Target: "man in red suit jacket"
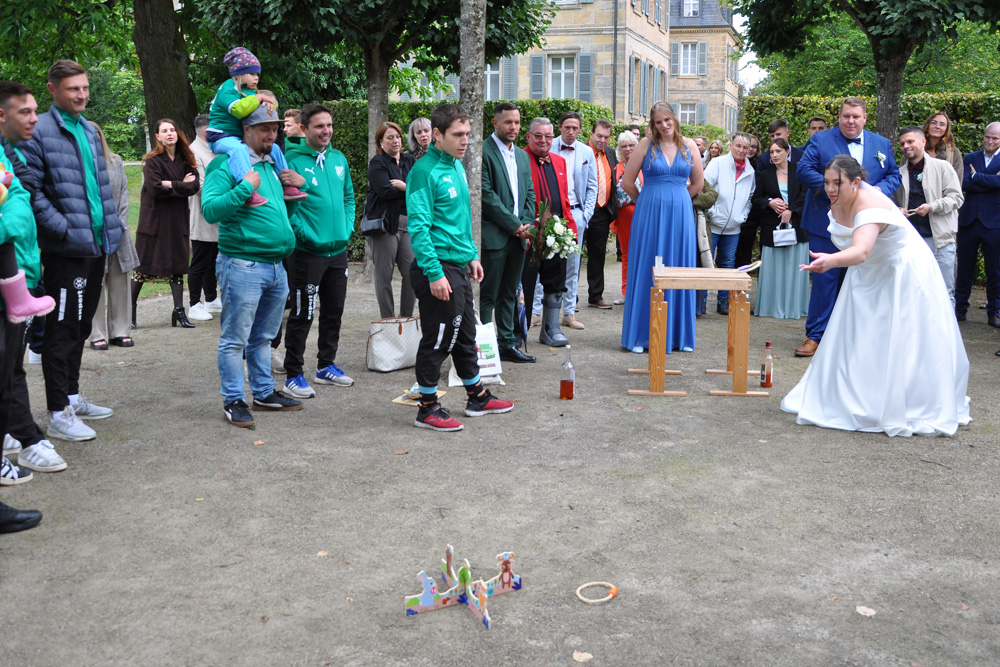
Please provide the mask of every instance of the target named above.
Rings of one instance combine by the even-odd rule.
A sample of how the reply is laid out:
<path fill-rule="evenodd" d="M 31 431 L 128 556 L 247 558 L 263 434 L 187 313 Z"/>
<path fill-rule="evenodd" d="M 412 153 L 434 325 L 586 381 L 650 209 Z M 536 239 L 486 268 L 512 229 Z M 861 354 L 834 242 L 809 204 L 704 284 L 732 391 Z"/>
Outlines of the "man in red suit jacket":
<path fill-rule="evenodd" d="M 545 202 L 549 202 L 552 214 L 561 217 L 575 233 L 576 227 L 569 202 L 565 160 L 550 151 L 554 137 L 553 125 L 548 118 L 534 118 L 529 125 L 527 135 L 528 145 L 526 149 L 531 159 L 531 170 L 537 210 L 539 215 Z M 531 260 L 532 246 L 528 247 L 529 258 L 526 262 L 522 275 L 522 287 L 526 306 L 531 309 L 537 277 L 540 281 L 544 291 L 542 325 L 539 339 L 541 343 L 555 347 L 564 346 L 569 342 L 560 329 L 560 320 L 562 299 L 566 289 L 566 259 L 558 257 L 543 260 L 540 265 Z"/>

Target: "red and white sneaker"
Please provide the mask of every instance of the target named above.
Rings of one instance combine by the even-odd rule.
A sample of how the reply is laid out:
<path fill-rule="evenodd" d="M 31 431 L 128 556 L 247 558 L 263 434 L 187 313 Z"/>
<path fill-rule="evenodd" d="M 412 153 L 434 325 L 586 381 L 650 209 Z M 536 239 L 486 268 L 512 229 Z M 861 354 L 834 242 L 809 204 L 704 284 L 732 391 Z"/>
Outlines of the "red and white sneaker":
<path fill-rule="evenodd" d="M 262 196 L 255 190 L 252 195 L 247 201 L 244 206 L 248 208 L 254 208 L 262 206 L 268 203 L 268 200 Z"/>
<path fill-rule="evenodd" d="M 308 194 L 292 186 L 283 187 L 284 201 L 288 202 L 291 201 L 300 201 L 308 198 Z"/>
<path fill-rule="evenodd" d="M 414 425 L 421 428 L 426 428 L 438 431 L 456 431 L 461 430 L 465 427 L 462 423 L 452 417 L 439 403 L 436 403 L 428 409 L 419 408 L 417 416 L 414 422 Z"/>
<path fill-rule="evenodd" d="M 501 400 L 492 395 L 487 388 L 484 396 L 480 398 L 473 397 L 468 400 L 465 410 L 465 415 L 469 417 L 476 417 L 488 414 L 496 414 L 505 413 L 511 411 L 513 407 L 513 402 L 509 401 Z"/>

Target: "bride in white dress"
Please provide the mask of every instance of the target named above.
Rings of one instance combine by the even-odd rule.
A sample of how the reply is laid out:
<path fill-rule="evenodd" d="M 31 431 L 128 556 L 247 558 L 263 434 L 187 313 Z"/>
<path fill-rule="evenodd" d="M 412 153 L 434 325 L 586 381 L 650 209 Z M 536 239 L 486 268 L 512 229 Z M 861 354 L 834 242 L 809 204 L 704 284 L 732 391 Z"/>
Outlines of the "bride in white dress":
<path fill-rule="evenodd" d="M 913 226 L 886 196 L 862 181 L 863 170 L 853 158 L 841 154 L 828 163 L 823 184 L 831 203 L 829 232 L 840 253 L 811 253 L 812 262 L 801 269 L 819 273 L 834 267 L 848 267 L 823 340 L 801 380 L 782 401 L 781 409 L 796 414 L 798 423 L 851 431 L 884 432 L 891 436 L 955 434 L 959 425 L 969 424 L 969 400 L 966 395 L 969 367 L 967 355 L 941 274 L 932 253 Z"/>

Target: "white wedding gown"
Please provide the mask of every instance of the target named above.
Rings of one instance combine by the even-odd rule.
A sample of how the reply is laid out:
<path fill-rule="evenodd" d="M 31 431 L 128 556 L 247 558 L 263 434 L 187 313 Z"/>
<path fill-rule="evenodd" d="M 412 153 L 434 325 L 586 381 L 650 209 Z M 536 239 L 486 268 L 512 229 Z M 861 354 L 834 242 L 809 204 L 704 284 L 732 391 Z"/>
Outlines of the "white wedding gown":
<path fill-rule="evenodd" d="M 939 269 L 931 251 L 907 219 L 893 206 L 892 210 L 866 209 L 856 216 L 854 229 L 830 221 L 831 241 L 842 251 L 851 245 L 853 230 L 865 224 L 887 224 L 864 263 L 849 267 L 821 344 L 801 380 L 782 401 L 781 410 L 797 414 L 797 423 L 851 431 L 884 432 L 890 436 L 953 434 L 970 420 L 967 390 L 969 363 L 956 319 Z"/>

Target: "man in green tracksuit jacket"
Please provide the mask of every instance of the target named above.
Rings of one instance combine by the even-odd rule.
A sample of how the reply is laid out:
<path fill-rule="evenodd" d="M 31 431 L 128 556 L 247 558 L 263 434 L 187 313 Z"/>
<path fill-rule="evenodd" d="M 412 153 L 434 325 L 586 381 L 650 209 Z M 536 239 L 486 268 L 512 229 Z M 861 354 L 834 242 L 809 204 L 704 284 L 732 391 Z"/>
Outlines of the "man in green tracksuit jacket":
<path fill-rule="evenodd" d="M 261 106 L 243 120 L 244 142 L 251 151 L 251 170 L 238 182 L 231 176 L 228 156 L 218 156 L 207 168 L 202 194 L 202 212 L 207 222 L 219 225 L 219 251 L 216 268 L 222 305 L 218 361 L 225 416 L 234 426 L 249 427 L 255 423 L 245 402 L 243 359 L 245 355 L 255 410 L 300 410 L 303 404 L 277 393 L 270 370 L 270 342 L 277 334 L 288 292 L 286 272 L 280 261 L 293 252 L 296 240 L 289 221 L 288 209 L 294 210 L 296 203 L 285 204 L 282 195 L 283 185 L 301 186 L 305 179 L 289 170 L 283 171 L 280 180 L 269 152 L 277 136 L 279 119 L 276 112 Z M 256 188 L 267 200 L 266 204 L 252 208 L 243 206 Z"/>
<path fill-rule="evenodd" d="M 285 392 L 301 398 L 311 398 L 316 394 L 303 375 L 304 350 L 318 299 L 320 304 L 317 371 L 315 377 L 316 383 L 351 386 L 354 382 L 335 364 L 348 281 L 347 243 L 353 230 L 355 217 L 355 198 L 347 159 L 343 153 L 330 147 L 333 126 L 331 110 L 319 104 L 309 104 L 299 114 L 299 127 L 305 134 L 303 142 L 289 143 L 286 154 L 290 168 L 306 179 L 301 189 L 311 196 L 297 206 L 290 220 L 296 239 L 296 247 L 290 259 L 289 287 L 292 293 L 292 306 L 286 327 L 284 367 L 287 373 Z"/>
<path fill-rule="evenodd" d="M 422 336 L 416 358 L 416 378 L 421 396 L 415 426 L 441 431 L 457 431 L 464 427 L 438 403 L 437 390 L 441 364 L 449 354 L 469 397 L 464 413 L 471 417 L 511 411 L 514 403 L 497 399 L 483 387 L 479 374 L 474 303 L 469 277 L 482 282 L 483 271 L 473 239 L 470 202 L 466 174 L 461 161 L 468 147 L 470 127 L 469 114 L 461 106 L 446 104 L 433 109 L 431 121 L 434 142 L 424 157 L 417 161 L 407 177 L 406 199 L 409 231 L 415 260 L 411 267 L 411 282 L 420 307 Z"/>

